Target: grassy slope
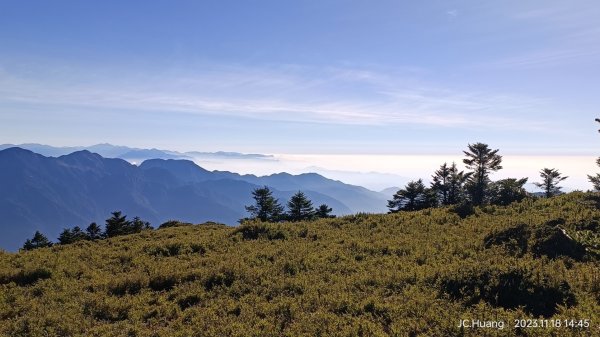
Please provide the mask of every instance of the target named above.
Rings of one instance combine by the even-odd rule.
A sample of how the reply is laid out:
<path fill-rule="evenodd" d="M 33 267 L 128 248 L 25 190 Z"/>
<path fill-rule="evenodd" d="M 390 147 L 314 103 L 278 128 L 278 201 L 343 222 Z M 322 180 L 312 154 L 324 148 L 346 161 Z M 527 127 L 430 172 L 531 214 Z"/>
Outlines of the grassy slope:
<path fill-rule="evenodd" d="M 582 195 L 576 193 L 549 200 L 529 201 L 504 208 L 489 207 L 464 220 L 445 209 L 390 215 L 361 215 L 306 223 L 255 225 L 242 230 L 216 225 L 208 225 L 170 228 L 96 242 L 86 242 L 17 254 L 0 253 L 0 335 L 15 336 L 302 336 L 461 336 L 461 331 L 456 326 L 460 318 L 503 319 L 510 323 L 513 318 L 532 317 L 522 309 L 506 309 L 485 301 L 469 301 L 468 297 L 451 297 L 446 286 L 449 280 L 475 282 L 484 275 L 515 272 L 548 287 L 568 287 L 577 304 L 560 308 L 552 318 L 589 318 L 594 326 L 587 331 L 591 335 L 600 332 L 600 272 L 597 260 L 578 262 L 568 258 L 534 258 L 529 253 L 517 258 L 501 247 L 483 248 L 485 235 L 522 223 L 534 226 L 562 216 L 570 234 L 593 244 L 598 242 L 598 232 L 575 232 L 576 225 L 600 219 L 600 211 L 581 205 Z M 464 335 L 513 335 L 546 336 L 550 329 L 529 329 L 518 332 L 508 327 L 501 331 L 464 330 Z M 582 331 L 564 328 L 551 330 L 558 336 L 580 336 Z"/>

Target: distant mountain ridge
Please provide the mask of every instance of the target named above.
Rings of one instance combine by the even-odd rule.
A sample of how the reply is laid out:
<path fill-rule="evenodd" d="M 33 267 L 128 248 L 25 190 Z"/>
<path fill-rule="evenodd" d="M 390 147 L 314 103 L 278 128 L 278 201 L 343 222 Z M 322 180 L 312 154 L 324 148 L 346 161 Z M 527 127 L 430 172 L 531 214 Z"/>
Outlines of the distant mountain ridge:
<path fill-rule="evenodd" d="M 46 156 L 57 157 L 69 154 L 74 152 L 86 150 L 93 153 L 96 153 L 106 158 L 118 158 L 133 161 L 141 162 L 147 159 L 189 159 L 196 157 L 231 159 L 268 159 L 273 160 L 272 155 L 258 154 L 250 154 L 235 152 L 226 152 L 222 151 L 212 152 L 202 152 L 198 151 L 182 152 L 167 150 L 162 150 L 154 148 L 150 149 L 145 149 L 114 145 L 106 143 L 86 146 L 58 147 L 34 143 L 26 143 L 24 144 L 0 144 L 0 150 L 16 147 L 29 150 L 36 153 Z"/>
<path fill-rule="evenodd" d="M 325 203 L 332 207 L 335 214 L 348 214 L 358 212 L 384 212 L 386 196 L 358 186 L 349 185 L 312 173 L 297 175 L 282 173 L 261 177 L 222 171 L 208 171 L 188 160 L 162 159 L 150 159 L 137 166 L 122 159 L 109 158 L 84 150 L 54 157 L 49 157 L 16 147 L 0 150 L 0 215 L 0 248 L 15 250 L 36 230 L 41 230 L 54 239 L 63 228 L 75 226 L 85 226 L 94 221 L 102 225 L 111 211 L 120 210 L 131 217 L 138 216 L 156 225 L 171 219 L 193 222 L 215 221 L 233 225 L 242 217 L 247 216 L 244 206 L 252 203 L 251 191 L 260 186 L 266 185 L 272 188 L 276 197 L 284 204 L 294 192 L 301 190 L 317 205 Z"/>

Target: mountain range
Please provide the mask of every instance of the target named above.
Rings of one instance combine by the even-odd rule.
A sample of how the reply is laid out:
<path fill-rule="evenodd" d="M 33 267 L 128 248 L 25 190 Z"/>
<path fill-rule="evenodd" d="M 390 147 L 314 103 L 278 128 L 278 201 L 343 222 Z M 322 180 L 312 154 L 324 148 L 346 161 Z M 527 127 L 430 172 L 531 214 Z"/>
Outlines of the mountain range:
<path fill-rule="evenodd" d="M 34 143 L 27 143 L 23 144 L 0 144 L 0 150 L 16 147 L 29 150 L 36 153 L 46 156 L 56 157 L 69 154 L 74 152 L 86 150 L 90 152 L 95 153 L 107 158 L 118 158 L 133 162 L 141 162 L 147 159 L 183 159 L 202 158 L 225 159 L 235 159 L 274 160 L 271 155 L 259 154 L 249 154 L 234 152 L 226 152 L 222 151 L 212 152 L 202 152 L 198 151 L 182 152 L 167 150 L 134 148 L 125 146 L 114 145 L 106 143 L 89 146 L 79 146 L 59 147 Z"/>
<path fill-rule="evenodd" d="M 147 159 L 138 166 L 120 158 L 107 158 L 87 150 L 80 150 L 67 154 L 59 154 L 64 148 L 45 147 L 35 144 L 44 155 L 18 147 L 10 147 L 0 150 L 0 242 L 0 249 L 15 250 L 38 229 L 54 239 L 63 228 L 77 226 L 84 227 L 93 221 L 102 224 L 112 211 L 119 210 L 131 217 L 138 216 L 156 225 L 171 219 L 197 223 L 211 220 L 234 226 L 240 218 L 247 216 L 244 206 L 252 203 L 251 191 L 260 186 L 269 186 L 283 205 L 293 193 L 302 190 L 317 205 L 324 203 L 333 208 L 335 214 L 341 215 L 359 212 L 385 212 L 387 195 L 360 187 L 329 179 L 314 173 L 295 175 L 281 173 L 265 176 L 245 175 L 224 171 L 208 171 L 189 160 L 179 159 L 181 154 L 149 149 L 141 154 L 154 155 L 166 154 L 174 157 Z M 103 150 L 105 155 L 118 156 L 118 150 L 123 155 L 141 149 L 97 145 L 96 149 Z M 239 156 L 243 154 L 221 152 L 212 155 Z"/>

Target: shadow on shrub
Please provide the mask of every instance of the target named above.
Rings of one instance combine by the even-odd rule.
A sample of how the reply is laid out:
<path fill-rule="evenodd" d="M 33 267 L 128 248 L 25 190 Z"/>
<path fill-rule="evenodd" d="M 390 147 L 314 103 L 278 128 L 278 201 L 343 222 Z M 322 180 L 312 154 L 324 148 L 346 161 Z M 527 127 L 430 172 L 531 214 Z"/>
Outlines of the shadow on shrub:
<path fill-rule="evenodd" d="M 233 233 L 233 235 L 240 234 L 244 240 L 256 240 L 262 238 L 270 240 L 286 240 L 286 235 L 284 231 L 280 229 L 276 229 L 263 223 L 253 223 L 239 226 Z"/>
<path fill-rule="evenodd" d="M 565 224 L 565 219 L 559 218 L 547 222 L 538 227 L 530 229 L 528 225 L 522 224 L 497 232 L 491 233 L 484 238 L 484 248 L 490 248 L 493 246 L 502 246 L 508 250 L 513 256 L 523 256 L 527 251 L 537 257 L 546 256 L 553 259 L 561 257 L 569 257 L 575 260 L 580 261 L 584 260 L 587 252 L 584 245 L 573 239 L 561 226 Z"/>
<path fill-rule="evenodd" d="M 518 256 L 522 256 L 527 252 L 528 246 L 528 239 L 530 235 L 527 225 L 523 224 L 518 225 L 498 232 L 491 233 L 484 238 L 484 248 L 490 248 L 493 246 L 503 246 L 511 255 Z"/>
<path fill-rule="evenodd" d="M 556 258 L 562 256 L 567 256 L 579 261 L 583 260 L 586 254 L 586 251 L 584 246 L 569 236 L 564 229 L 556 225 L 550 224 L 547 223 L 535 231 L 532 236 L 533 244 L 532 242 L 531 252 L 537 257 L 544 255 L 552 258 Z"/>
<path fill-rule="evenodd" d="M 113 279 L 108 285 L 108 290 L 109 294 L 118 296 L 122 296 L 128 294 L 133 295 L 138 293 L 144 288 L 148 286 L 148 277 L 145 275 L 128 275 L 121 278 Z"/>
<path fill-rule="evenodd" d="M 458 215 L 461 219 L 464 219 L 471 215 L 475 214 L 475 209 L 473 205 L 469 203 L 464 202 L 451 207 L 451 211 Z"/>
<path fill-rule="evenodd" d="M 454 300 L 462 300 L 467 305 L 474 305 L 480 301 L 484 301 L 494 306 L 506 309 L 514 309 L 521 307 L 529 314 L 536 316 L 551 317 L 557 312 L 558 305 L 572 306 L 576 304 L 576 299 L 567 281 L 555 281 L 546 276 L 532 275 L 530 271 L 525 271 L 521 269 L 512 269 L 514 270 L 502 271 L 487 270 L 479 271 L 473 270 L 466 274 L 452 275 L 443 279 L 440 286 L 442 291 Z"/>
<path fill-rule="evenodd" d="M 236 279 L 234 272 L 229 270 L 219 273 L 215 273 L 211 275 L 204 280 L 204 288 L 208 291 L 210 291 L 217 287 L 221 286 L 230 287 Z"/>
<path fill-rule="evenodd" d="M 185 222 L 181 222 L 176 220 L 170 220 L 161 224 L 158 228 L 158 229 L 162 229 L 172 227 L 173 227 L 192 226 L 193 224 Z"/>
<path fill-rule="evenodd" d="M 16 273 L 0 275 L 0 284 L 7 284 L 13 282 L 19 286 L 25 286 L 30 285 L 40 280 L 49 279 L 52 275 L 51 271 L 44 268 L 36 268 L 29 270 L 21 270 Z"/>
<path fill-rule="evenodd" d="M 149 282 L 149 286 L 152 290 L 157 291 L 165 291 L 170 290 L 174 287 L 179 283 L 180 279 L 178 275 L 170 274 L 156 274 L 151 276 Z"/>

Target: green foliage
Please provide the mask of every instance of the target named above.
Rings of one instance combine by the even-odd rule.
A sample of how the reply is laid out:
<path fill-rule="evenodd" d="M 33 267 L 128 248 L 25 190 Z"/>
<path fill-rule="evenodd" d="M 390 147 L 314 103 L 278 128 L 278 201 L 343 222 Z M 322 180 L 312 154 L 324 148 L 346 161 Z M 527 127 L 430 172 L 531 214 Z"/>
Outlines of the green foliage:
<path fill-rule="evenodd" d="M 462 171 L 459 172 L 455 162 L 450 167 L 445 162 L 434 174 L 432 177 L 432 181 L 431 188 L 436 195 L 439 204 L 444 206 L 457 204 L 465 199 L 465 191 L 464 186 L 470 175 L 465 173 Z"/>
<path fill-rule="evenodd" d="M 52 274 L 50 270 L 43 268 L 33 268 L 29 269 L 23 269 L 16 271 L 3 271 L 0 275 L 0 285 L 4 285 L 13 282 L 19 286 L 25 286 L 33 284 L 38 281 L 50 278 Z"/>
<path fill-rule="evenodd" d="M 593 175 L 588 175 L 588 179 L 593 185 L 593 187 L 594 191 L 599 192 L 600 190 L 600 173 L 596 173 L 596 175 L 592 176 Z M 596 162 L 597 166 L 600 166 L 600 158 L 597 158 Z"/>
<path fill-rule="evenodd" d="M 286 233 L 282 230 L 277 228 L 273 228 L 273 225 L 268 225 L 264 223 L 246 223 L 238 227 L 232 234 L 240 234 L 244 240 L 257 240 L 263 238 L 269 240 L 282 240 L 286 238 Z"/>
<path fill-rule="evenodd" d="M 313 207 L 312 203 L 306 196 L 303 192 L 299 191 L 293 195 L 287 203 L 288 211 L 286 215 L 287 220 L 294 221 L 311 220 L 315 215 L 315 211 Z"/>
<path fill-rule="evenodd" d="M 435 192 L 430 189 L 426 188 L 421 179 L 415 181 L 411 181 L 406 185 L 404 189 L 401 189 L 394 194 L 393 199 L 388 201 L 388 207 L 391 213 L 402 211 L 416 211 L 435 206 L 437 202 L 436 199 Z"/>
<path fill-rule="evenodd" d="M 493 246 L 500 246 L 508 250 L 511 255 L 522 256 L 528 251 L 528 239 L 530 236 L 530 230 L 526 224 L 518 224 L 520 225 L 500 230 L 500 231 L 491 233 L 484 238 L 484 248 L 490 248 Z"/>
<path fill-rule="evenodd" d="M 38 231 L 36 231 L 32 239 L 27 239 L 22 248 L 25 251 L 39 248 L 50 247 L 52 246 L 52 242 L 48 240 L 48 238 L 44 235 Z"/>
<path fill-rule="evenodd" d="M 321 204 L 315 211 L 315 216 L 318 218 L 335 218 L 335 215 L 331 215 L 332 210 L 333 212 L 332 208 L 325 204 Z"/>
<path fill-rule="evenodd" d="M 189 226 L 193 225 L 190 223 L 182 222 L 175 220 L 170 220 L 161 224 L 158 228 L 158 229 L 162 229 L 172 227 Z"/>
<path fill-rule="evenodd" d="M 90 240 L 98 240 L 104 238 L 104 234 L 102 233 L 102 229 L 94 222 L 92 222 L 86 229 L 87 238 Z"/>
<path fill-rule="evenodd" d="M 466 157 L 463 161 L 467 168 L 471 170 L 466 186 L 469 193 L 471 202 L 475 205 L 481 205 L 487 202 L 490 182 L 489 173 L 502 169 L 501 163 L 503 158 L 497 154 L 499 150 L 491 150 L 487 144 L 480 143 L 468 144 L 468 150 L 463 152 Z"/>
<path fill-rule="evenodd" d="M 536 317 L 542 316 L 551 317 L 557 313 L 560 305 L 571 307 L 576 304 L 575 296 L 567 282 L 554 280 L 552 275 L 541 275 L 527 268 L 512 267 L 505 269 L 490 269 L 486 266 L 480 266 L 469 270 L 465 273 L 456 274 L 443 278 L 441 282 L 441 290 L 455 300 L 463 301 L 466 305 L 473 305 L 483 301 L 505 309 L 515 309 L 523 306 L 525 312 Z"/>
<path fill-rule="evenodd" d="M 524 188 L 524 186 L 527 182 L 527 178 L 518 179 L 512 178 L 508 178 L 493 182 L 490 187 L 490 203 L 494 205 L 500 205 L 505 206 L 511 203 L 521 201 L 529 195 Z"/>
<path fill-rule="evenodd" d="M 91 239 L 87 233 L 81 230 L 81 228 L 77 226 L 73 227 L 75 228 L 69 229 L 64 229 L 61 233 L 58 238 L 58 243 L 61 244 L 70 244 L 78 241 Z"/>
<path fill-rule="evenodd" d="M 284 208 L 279 204 L 278 200 L 273 197 L 272 192 L 266 185 L 262 188 L 257 188 L 252 192 L 253 198 L 255 201 L 255 205 L 246 206 L 246 211 L 250 213 L 253 219 L 258 219 L 262 221 L 276 221 L 280 220 L 283 214 Z"/>
<path fill-rule="evenodd" d="M 540 177 L 542 178 L 542 182 L 538 182 L 534 183 L 537 187 L 542 188 L 544 192 L 546 197 L 548 198 L 552 197 L 561 193 L 561 187 L 558 186 L 558 184 L 569 177 L 562 176 L 558 170 L 554 169 L 545 168 L 540 171 Z"/>
<path fill-rule="evenodd" d="M 213 224 L 170 227 L 94 241 L 85 241 L 15 253 L 0 253 L 0 336 L 388 336 L 576 336 L 594 336 L 594 329 L 522 329 L 462 331 L 457 326 L 460 318 L 501 319 L 509 323 L 514 319 L 546 317 L 550 319 L 588 318 L 596 328 L 600 318 L 600 273 L 594 252 L 600 245 L 600 210 L 586 200 L 594 194 L 571 193 L 548 199 L 524 199 L 506 206 L 473 207 L 471 215 L 461 219 L 450 207 L 376 215 L 364 214 L 297 222 L 267 223 L 255 220 L 236 228 Z M 572 242 L 585 250 L 585 256 L 578 260 L 567 250 L 553 256 L 545 250 L 562 240 L 553 229 L 563 229 Z"/>
<path fill-rule="evenodd" d="M 143 230 L 152 228 L 148 222 L 143 221 L 138 217 L 134 217 L 133 221 L 126 220 L 126 215 L 122 215 L 121 211 L 116 211 L 111 213 L 113 216 L 106 220 L 105 232 L 105 236 L 109 238 L 112 237 L 137 233 L 141 232 Z"/>

